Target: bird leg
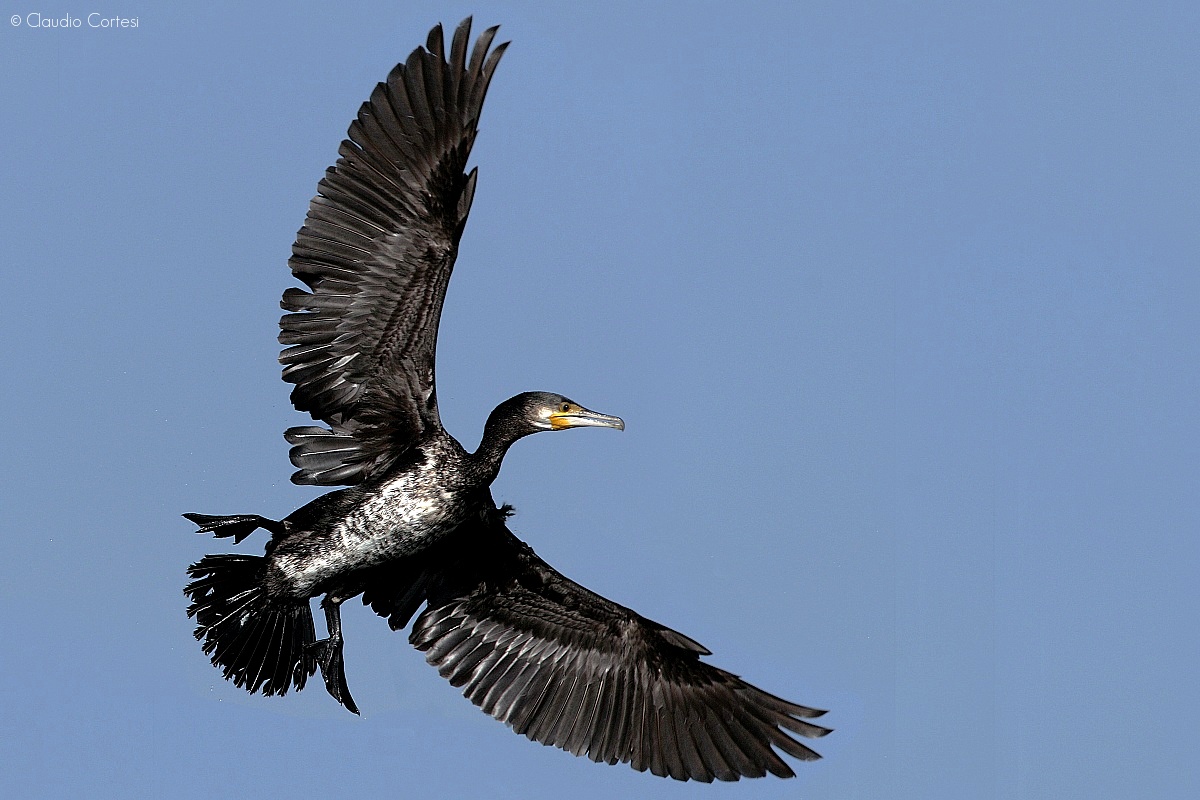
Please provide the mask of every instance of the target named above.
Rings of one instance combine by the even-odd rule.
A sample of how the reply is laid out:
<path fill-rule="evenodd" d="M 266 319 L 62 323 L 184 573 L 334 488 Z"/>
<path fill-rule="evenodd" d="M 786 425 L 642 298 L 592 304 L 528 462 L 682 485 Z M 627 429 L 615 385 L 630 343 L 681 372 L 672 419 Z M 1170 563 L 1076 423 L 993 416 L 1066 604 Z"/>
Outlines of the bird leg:
<path fill-rule="evenodd" d="M 315 652 L 315 659 L 321 671 L 328 693 L 349 711 L 358 715 L 359 711 L 348 689 L 344 670 L 343 653 L 343 641 L 340 619 L 340 605 L 344 598 L 337 598 L 327 594 L 320 604 L 325 613 L 328 632 L 328 637 L 311 645 Z"/>
<path fill-rule="evenodd" d="M 282 536 L 287 530 L 285 523 L 265 518 L 258 515 L 240 515 L 220 516 L 186 513 L 182 515 L 199 526 L 197 533 L 212 532 L 217 538 L 234 537 L 234 543 L 238 544 L 258 528 L 266 529 L 275 536 Z"/>

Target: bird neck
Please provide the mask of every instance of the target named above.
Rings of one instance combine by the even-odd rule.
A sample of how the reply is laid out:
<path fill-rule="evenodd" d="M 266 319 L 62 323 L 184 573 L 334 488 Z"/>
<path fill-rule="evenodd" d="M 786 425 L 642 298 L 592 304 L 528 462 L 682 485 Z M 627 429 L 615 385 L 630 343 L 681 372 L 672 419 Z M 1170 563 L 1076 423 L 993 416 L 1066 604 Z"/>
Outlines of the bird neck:
<path fill-rule="evenodd" d="M 512 418 L 494 413 L 486 423 L 481 441 L 476 451 L 470 457 L 480 478 L 490 485 L 497 475 L 504 457 L 511 444 L 534 431 L 517 426 Z"/>

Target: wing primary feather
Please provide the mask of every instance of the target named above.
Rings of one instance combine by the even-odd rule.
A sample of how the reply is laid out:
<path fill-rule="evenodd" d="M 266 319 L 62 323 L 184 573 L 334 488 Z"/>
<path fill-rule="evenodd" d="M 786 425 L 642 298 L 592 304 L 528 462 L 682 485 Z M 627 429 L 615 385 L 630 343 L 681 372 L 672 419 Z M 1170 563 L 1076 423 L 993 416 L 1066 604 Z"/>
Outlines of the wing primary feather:
<path fill-rule="evenodd" d="M 512 664 L 511 653 L 509 644 L 516 635 L 510 631 L 497 630 L 493 625 L 487 634 L 494 647 L 488 657 L 477 666 L 470 680 L 463 688 L 463 693 L 474 703 L 482 708 L 483 702 L 491 688 L 502 676 Z"/>
<path fill-rule="evenodd" d="M 813 761 L 818 760 L 822 757 L 813 750 L 802 743 L 788 736 L 784 732 L 776 731 L 776 734 L 772 736 L 772 744 L 782 750 L 787 754 L 802 761 Z"/>
<path fill-rule="evenodd" d="M 420 131 L 425 132 L 436 133 L 437 127 L 425 96 L 424 66 L 425 60 L 419 50 L 412 53 L 406 64 L 406 69 L 403 82 L 409 103 L 409 109 L 412 115 L 412 124 Z M 432 166 L 435 162 L 431 160 L 428 165 Z"/>
<path fill-rule="evenodd" d="M 628 723 L 633 715 L 632 685 L 627 667 L 619 666 L 614 672 L 614 691 L 612 716 L 606 722 L 604 735 L 600 749 L 604 756 L 604 760 L 611 764 L 629 760 Z"/>
<path fill-rule="evenodd" d="M 422 159 L 418 146 L 404 130 L 399 120 L 405 113 L 405 105 L 399 96 L 393 80 L 389 78 L 389 82 L 378 84 L 372 95 L 370 103 L 379 112 L 375 116 L 380 127 L 386 134 L 406 163 L 410 164 Z M 406 172 L 411 171 L 397 164 L 398 168 Z"/>
<path fill-rule="evenodd" d="M 459 96 L 459 88 L 464 79 L 466 51 L 469 42 L 472 18 L 468 16 L 459 23 L 453 35 L 449 60 L 450 70 L 449 69 L 450 80 L 446 87 L 446 105 L 457 105 L 457 100 Z"/>
<path fill-rule="evenodd" d="M 479 36 L 472 51 L 470 63 L 467 68 L 466 73 L 470 76 L 481 75 L 486 55 L 499 29 L 499 25 L 488 28 Z M 460 104 L 468 107 L 472 107 L 461 99 Z"/>
<path fill-rule="evenodd" d="M 610 665 L 605 667 L 600 676 L 600 684 L 591 716 L 588 725 L 588 738 L 586 744 L 586 753 L 593 761 L 601 762 L 606 760 L 604 742 L 610 728 L 610 721 L 615 714 L 616 682 L 617 670 Z"/>
<path fill-rule="evenodd" d="M 533 639 L 519 652 L 523 663 L 520 671 L 513 680 L 512 685 L 497 698 L 497 706 L 503 713 L 502 719 L 513 726 L 518 733 L 525 733 L 529 718 L 536 709 L 536 702 L 527 702 L 534 692 L 541 696 L 548 673 L 542 670 L 546 652 L 555 645 L 550 641 Z"/>
<path fill-rule="evenodd" d="M 440 21 L 432 28 L 427 36 L 426 45 L 426 49 L 439 60 L 444 59 L 443 50 L 443 29 Z"/>
<path fill-rule="evenodd" d="M 745 711 L 738 706 L 728 701 L 728 695 L 725 696 L 725 710 L 728 716 L 728 728 L 734 740 L 753 766 L 753 772 L 744 773 L 749 777 L 762 777 L 770 767 L 772 758 L 777 759 L 766 742 L 763 733 L 753 721 L 747 719 Z"/>
<path fill-rule="evenodd" d="M 485 638 L 475 634 L 460 648 L 461 655 L 456 661 L 451 674 L 447 676 L 452 686 L 462 688 L 474 677 L 475 671 L 494 651 L 494 644 Z"/>
<path fill-rule="evenodd" d="M 591 722 L 595 699 L 598 688 L 592 680 L 591 670 L 586 664 L 587 656 L 586 653 L 576 656 L 575 671 L 577 678 L 571 701 L 564 709 L 560 726 L 561 731 L 560 746 L 565 750 L 576 756 L 582 755 L 586 748 L 588 728 Z"/>
<path fill-rule="evenodd" d="M 537 712 L 538 719 L 536 724 L 530 728 L 529 734 L 533 739 L 548 744 L 558 744 L 556 730 L 563 710 L 575 687 L 577 676 L 570 672 L 562 669 L 562 659 L 566 650 L 560 649 L 549 669 L 545 706 Z M 543 669 L 548 667 L 544 664 Z"/>
<path fill-rule="evenodd" d="M 667 682 L 665 688 L 672 712 L 672 721 L 674 725 L 674 740 L 683 766 L 685 777 L 711 784 L 714 777 L 697 748 L 693 731 L 693 712 L 684 691 L 674 683 Z"/>
<path fill-rule="evenodd" d="M 644 677 L 644 671 L 641 665 L 635 665 L 633 674 L 634 682 L 634 724 L 630 744 L 631 766 L 638 771 L 644 771 L 651 768 L 653 753 L 650 730 L 652 722 L 649 704 L 649 694 Z"/>
<path fill-rule="evenodd" d="M 498 686 L 499 692 L 495 694 L 494 699 L 489 694 L 489 702 L 493 710 L 487 713 L 492 713 L 495 718 L 510 725 L 519 733 L 524 733 L 515 727 L 513 717 L 518 709 L 517 703 L 519 698 L 527 694 L 532 679 L 538 667 L 533 661 L 518 661 L 518 670 L 505 678 L 506 684 L 502 687 Z"/>
<path fill-rule="evenodd" d="M 669 685 L 660 675 L 654 684 L 654 693 L 658 722 L 659 746 L 663 754 L 663 764 L 669 776 L 677 780 L 686 780 L 687 774 L 677 739 L 676 727 L 674 717 L 676 712 L 669 694 Z"/>
<path fill-rule="evenodd" d="M 553 646 L 553 650 L 540 660 L 537 671 L 531 680 L 531 687 L 538 692 L 532 703 L 528 703 L 527 710 L 522 711 L 520 721 L 522 732 L 528 737 L 536 741 L 544 741 L 543 737 L 554 706 L 558 701 L 562 683 L 556 680 L 562 648 Z M 522 702 L 528 702 L 528 698 L 521 698 Z"/>
<path fill-rule="evenodd" d="M 500 701 L 506 691 L 520 681 L 524 672 L 529 665 L 509 652 L 493 672 L 487 684 L 481 683 L 479 693 L 472 697 L 481 710 L 502 722 L 507 722 L 506 709 L 500 707 Z"/>
<path fill-rule="evenodd" d="M 566 680 L 559 683 L 555 707 L 551 716 L 545 741 L 568 751 L 569 736 L 577 717 L 578 711 L 585 693 L 585 682 L 572 658 L 565 675 Z"/>
<path fill-rule="evenodd" d="M 451 629 L 437 639 L 435 644 L 430 648 L 426 655 L 427 660 L 441 668 L 449 656 L 460 643 L 469 638 L 471 634 L 469 629 L 464 626 Z"/>
<path fill-rule="evenodd" d="M 531 662 L 528 678 L 524 683 L 521 691 L 509 690 L 502 695 L 500 703 L 509 707 L 505 718 L 516 732 L 534 739 L 529 733 L 530 725 L 535 721 L 537 713 L 545 698 L 550 677 L 549 670 L 542 660 Z M 518 684 L 514 681 L 514 689 Z"/>
<path fill-rule="evenodd" d="M 444 89 L 446 82 L 443 42 L 439 25 L 435 44 L 431 31 L 428 49 L 432 57 L 425 59 L 426 67 L 424 71 L 426 100 L 431 109 L 433 120 L 440 126 L 445 125 L 451 121 L 445 111 L 445 98 Z"/>
<path fill-rule="evenodd" d="M 736 741 L 728 719 L 721 714 L 718 709 L 714 709 L 709 730 L 712 740 L 726 762 L 730 765 L 735 775 L 749 777 L 760 777 L 765 773 L 743 750 L 742 746 Z"/>
<path fill-rule="evenodd" d="M 455 241 L 459 241 L 465 226 L 473 200 L 478 172 L 478 167 L 471 170 L 468 176 L 456 210 L 457 220 L 454 237 Z"/>
<path fill-rule="evenodd" d="M 719 723 L 713 710 L 705 704 L 699 708 L 699 723 L 694 728 L 697 748 L 700 752 L 705 763 L 717 779 L 724 781 L 736 781 L 740 777 L 738 773 L 727 759 L 714 739 L 713 728 Z"/>

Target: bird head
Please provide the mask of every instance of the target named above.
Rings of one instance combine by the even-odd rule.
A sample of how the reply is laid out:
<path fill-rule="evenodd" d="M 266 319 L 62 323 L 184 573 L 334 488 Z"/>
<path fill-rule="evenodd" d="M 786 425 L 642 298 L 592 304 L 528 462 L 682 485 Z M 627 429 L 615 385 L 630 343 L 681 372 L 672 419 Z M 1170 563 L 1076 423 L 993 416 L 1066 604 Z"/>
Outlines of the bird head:
<path fill-rule="evenodd" d="M 624 422 L 618 417 L 592 411 L 559 394 L 546 392 L 525 392 L 509 399 L 496 408 L 489 419 L 489 426 L 495 426 L 508 432 L 509 436 L 519 437 L 538 432 L 564 430 L 577 427 L 605 427 L 624 430 Z"/>
<path fill-rule="evenodd" d="M 545 392 L 529 392 L 517 397 L 523 399 L 521 403 L 524 419 L 535 431 L 553 430 L 557 431 L 578 427 L 605 427 L 624 430 L 624 421 L 618 417 L 604 414 L 590 410 L 562 395 Z"/>

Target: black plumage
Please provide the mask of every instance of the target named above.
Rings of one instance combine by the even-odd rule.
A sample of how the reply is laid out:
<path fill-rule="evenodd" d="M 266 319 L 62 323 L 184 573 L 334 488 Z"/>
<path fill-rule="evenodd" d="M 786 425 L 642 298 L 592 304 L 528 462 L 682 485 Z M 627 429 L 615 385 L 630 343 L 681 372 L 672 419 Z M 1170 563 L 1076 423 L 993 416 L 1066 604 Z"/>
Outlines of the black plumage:
<path fill-rule="evenodd" d="M 545 563 L 507 529 L 508 507 L 497 508 L 489 490 L 509 446 L 527 434 L 585 426 L 624 428 L 621 419 L 592 412 L 558 394 L 527 392 L 501 403 L 488 417 L 479 449 L 469 454 L 440 426 L 433 365 L 442 303 L 472 200 L 477 172 L 466 168 L 487 87 L 506 45 L 492 46 L 496 28 L 488 29 L 470 49 L 470 20 L 459 25 L 446 54 L 440 25 L 364 102 L 298 233 L 289 266 L 307 288 L 284 292 L 280 359 L 294 406 L 323 424 L 288 429 L 295 483 L 348 487 L 329 492 L 277 522 L 255 515 L 185 515 L 204 531 L 239 542 L 260 527 L 272 533 L 263 556 L 209 555 L 192 565 L 186 591 L 204 650 L 234 684 L 269 696 L 301 688 L 319 668 L 329 694 L 355 713 L 342 662 L 340 603 L 359 595 L 396 630 L 411 624 L 410 642 L 478 707 L 531 739 L 591 758 L 677 778 L 707 781 L 794 774 L 776 750 L 803 761 L 819 757 L 794 736 L 819 737 L 829 731 L 804 720 L 824 713 L 785 701 L 699 660 L 710 652 L 693 640 L 574 584 Z M 328 635 L 317 641 L 309 600 L 322 595 Z"/>

